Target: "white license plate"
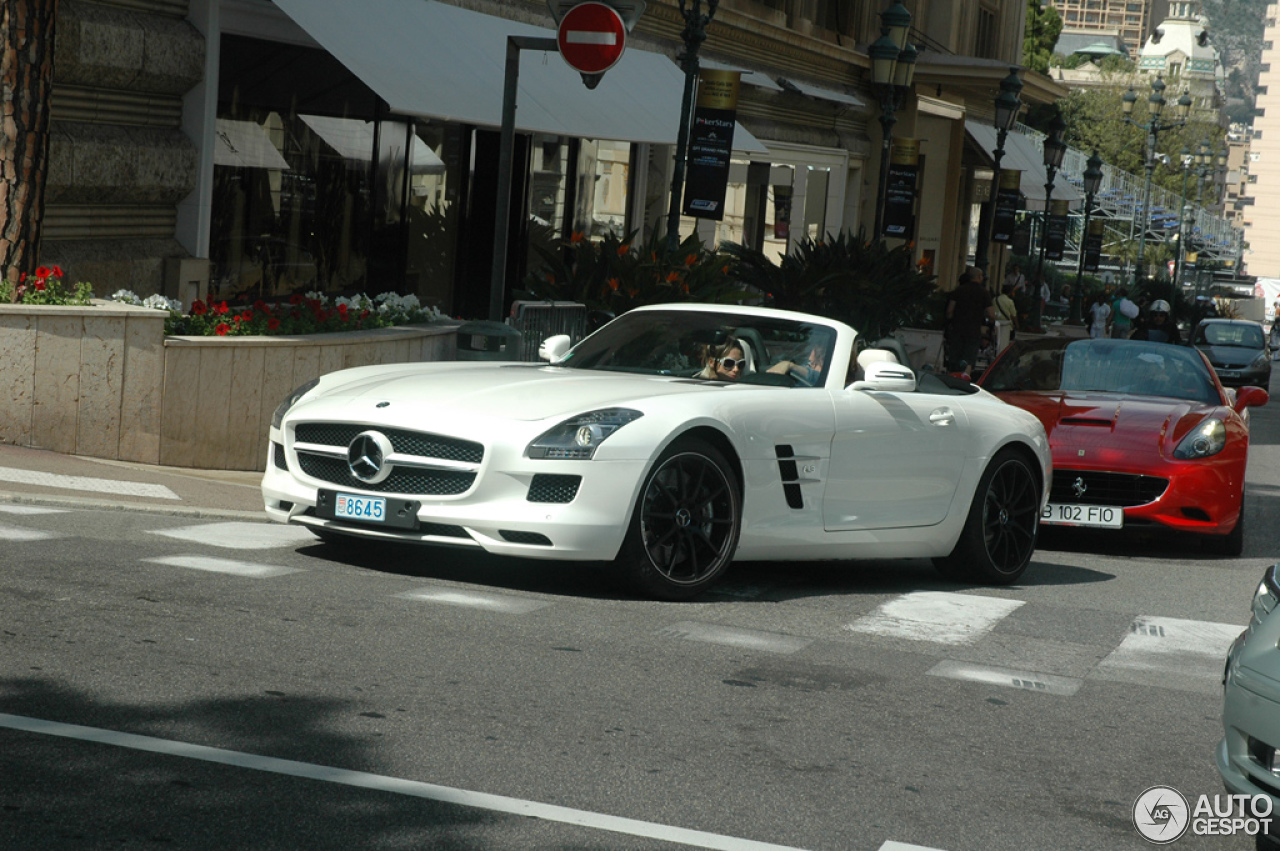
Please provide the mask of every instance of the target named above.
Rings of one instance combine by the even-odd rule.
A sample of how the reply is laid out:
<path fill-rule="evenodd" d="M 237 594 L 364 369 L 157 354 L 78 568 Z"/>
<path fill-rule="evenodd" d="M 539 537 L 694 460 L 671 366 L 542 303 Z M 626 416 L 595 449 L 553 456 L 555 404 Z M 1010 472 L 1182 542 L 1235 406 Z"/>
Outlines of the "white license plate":
<path fill-rule="evenodd" d="M 1110 506 L 1059 504 L 1050 503 L 1043 510 L 1041 520 L 1042 524 L 1051 524 L 1098 527 L 1103 528 L 1123 528 L 1123 508 Z"/>
<path fill-rule="evenodd" d="M 360 496 L 341 493 L 336 493 L 335 499 L 334 517 L 359 520 L 367 522 L 383 522 L 386 517 L 386 498 Z"/>

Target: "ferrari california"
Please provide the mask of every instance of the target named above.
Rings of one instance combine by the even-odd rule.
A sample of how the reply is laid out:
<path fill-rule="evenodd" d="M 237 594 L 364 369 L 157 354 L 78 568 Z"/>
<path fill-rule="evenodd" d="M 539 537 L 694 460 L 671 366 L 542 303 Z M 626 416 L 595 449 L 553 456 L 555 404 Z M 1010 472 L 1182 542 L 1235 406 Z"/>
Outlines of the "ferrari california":
<path fill-rule="evenodd" d="M 280 405 L 273 418 L 262 489 L 267 514 L 276 521 L 304 525 L 325 541 L 375 540 L 472 547 L 509 557 L 608 562 L 642 594 L 668 600 L 691 598 L 713 584 L 733 560 L 828 560 L 866 558 L 931 558 L 943 574 L 1003 585 L 1017 580 L 1031 559 L 1051 472 L 1046 433 L 1037 418 L 964 381 L 914 372 L 887 348 L 861 348 L 854 328 L 823 317 L 762 308 L 700 305 L 662 305 L 631 310 L 572 347 L 563 335 L 544 342 L 545 363 L 489 362 L 409 363 L 361 367 L 324 375 L 299 387 Z"/>
<path fill-rule="evenodd" d="M 1054 470 L 1051 500 L 1045 508 L 1042 523 L 1112 529 L 1158 528 L 1198 534 L 1210 549 L 1225 555 L 1239 555 L 1243 548 L 1245 471 L 1249 445 L 1249 408 L 1267 403 L 1268 392 L 1258 387 L 1224 388 L 1204 355 L 1194 348 L 1144 341 L 1050 337 L 1016 342 L 1005 350 L 981 380 L 983 388 L 1038 417 L 1049 434 Z"/>

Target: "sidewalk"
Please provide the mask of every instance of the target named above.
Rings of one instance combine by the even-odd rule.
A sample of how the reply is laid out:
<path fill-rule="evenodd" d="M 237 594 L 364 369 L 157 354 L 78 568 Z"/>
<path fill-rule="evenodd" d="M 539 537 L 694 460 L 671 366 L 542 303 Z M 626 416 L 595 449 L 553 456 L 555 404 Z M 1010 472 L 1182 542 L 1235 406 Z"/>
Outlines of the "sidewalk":
<path fill-rule="evenodd" d="M 150 511 L 183 516 L 246 519 L 264 519 L 259 483 L 263 474 L 257 472 L 200 470 L 121 462 L 66 455 L 44 450 L 0 445 L 0 504 L 21 504 L 90 509 Z"/>

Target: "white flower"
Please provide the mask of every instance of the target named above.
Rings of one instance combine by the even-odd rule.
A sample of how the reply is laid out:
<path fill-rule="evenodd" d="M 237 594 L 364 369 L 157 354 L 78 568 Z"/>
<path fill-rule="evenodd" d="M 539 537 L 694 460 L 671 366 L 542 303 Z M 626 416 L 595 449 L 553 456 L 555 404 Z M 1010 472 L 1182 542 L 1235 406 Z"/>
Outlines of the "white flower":
<path fill-rule="evenodd" d="M 110 300 L 116 301 L 136 306 L 142 306 L 143 303 L 140 297 L 131 291 L 126 289 L 121 289 L 111 295 Z"/>

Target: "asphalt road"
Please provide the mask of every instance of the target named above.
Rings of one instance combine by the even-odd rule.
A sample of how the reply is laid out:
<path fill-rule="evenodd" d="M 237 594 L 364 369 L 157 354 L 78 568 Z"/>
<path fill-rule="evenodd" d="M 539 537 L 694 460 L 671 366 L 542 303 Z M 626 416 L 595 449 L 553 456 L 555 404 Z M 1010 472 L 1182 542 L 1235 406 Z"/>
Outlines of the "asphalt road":
<path fill-rule="evenodd" d="M 1220 733 L 1220 674 L 1226 643 L 1244 625 L 1256 580 L 1275 559 L 1280 472 L 1280 406 L 1256 411 L 1249 480 L 1246 554 L 1237 560 L 1210 557 L 1181 541 L 1047 535 L 1021 585 L 997 589 L 943 583 L 926 561 L 738 565 L 717 592 L 695 603 L 670 604 L 631 599 L 597 566 L 509 562 L 460 552 L 320 545 L 304 531 L 260 523 L 252 513 L 184 511 L 156 502 L 114 511 L 100 493 L 81 503 L 59 491 L 0 505 L 0 848 L 666 849 L 684 847 L 850 849 L 1116 849 L 1149 847 L 1131 824 L 1133 801 L 1151 785 L 1171 785 L 1190 799 L 1221 792 L 1211 753 Z M 1183 836 L 1174 848 L 1252 848 L 1248 838 Z"/>

